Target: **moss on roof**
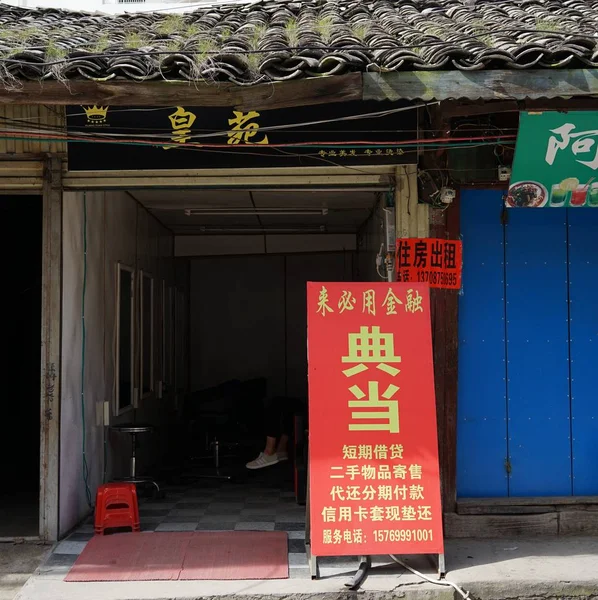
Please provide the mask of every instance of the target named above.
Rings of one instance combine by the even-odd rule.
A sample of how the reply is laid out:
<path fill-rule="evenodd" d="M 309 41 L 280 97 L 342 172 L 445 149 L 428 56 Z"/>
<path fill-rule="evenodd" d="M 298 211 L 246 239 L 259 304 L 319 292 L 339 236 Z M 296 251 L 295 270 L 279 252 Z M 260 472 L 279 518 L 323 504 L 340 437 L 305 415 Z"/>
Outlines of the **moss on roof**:
<path fill-rule="evenodd" d="M 0 5 L 0 78 L 5 81 L 85 78 L 99 80 L 122 78 L 142 81 L 154 79 L 204 81 L 230 81 L 242 85 L 307 77 L 340 74 L 350 71 L 518 69 L 598 66 L 598 3 L 585 0 L 480 0 L 466 4 L 460 0 L 269 0 L 247 4 L 212 5 L 186 14 L 138 13 L 113 16 L 51 9 L 27 9 Z"/>

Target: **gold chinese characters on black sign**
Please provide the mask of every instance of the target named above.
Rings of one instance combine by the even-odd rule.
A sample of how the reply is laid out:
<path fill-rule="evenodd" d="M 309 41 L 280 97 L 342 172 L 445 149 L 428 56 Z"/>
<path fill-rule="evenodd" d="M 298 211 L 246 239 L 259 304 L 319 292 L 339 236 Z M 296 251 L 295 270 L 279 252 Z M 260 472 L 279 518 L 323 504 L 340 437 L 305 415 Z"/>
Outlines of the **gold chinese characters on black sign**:
<path fill-rule="evenodd" d="M 131 169 L 220 168 L 311 166 L 374 164 L 405 164 L 416 160 L 413 148 L 400 146 L 410 139 L 416 129 L 415 111 L 404 111 L 384 117 L 372 118 L 369 113 L 382 111 L 385 103 L 350 103 L 272 110 L 241 110 L 230 107 L 209 108 L 205 107 L 175 106 L 158 108 L 116 107 L 99 104 L 67 107 L 67 125 L 69 136 L 69 169 L 74 170 L 102 170 L 121 169 L 124 163 Z M 77 144 L 76 137 L 84 133 L 87 144 Z M 170 153 L 164 150 L 185 150 Z"/>

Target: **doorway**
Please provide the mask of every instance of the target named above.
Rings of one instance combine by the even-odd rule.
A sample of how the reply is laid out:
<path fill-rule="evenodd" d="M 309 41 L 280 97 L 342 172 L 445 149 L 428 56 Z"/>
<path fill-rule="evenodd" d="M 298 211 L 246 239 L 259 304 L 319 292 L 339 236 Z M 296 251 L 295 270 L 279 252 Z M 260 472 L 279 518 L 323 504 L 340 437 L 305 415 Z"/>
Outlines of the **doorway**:
<path fill-rule="evenodd" d="M 463 290 L 459 310 L 458 491 L 460 497 L 548 496 L 593 495 L 598 493 L 598 406 L 596 399 L 598 372 L 594 363 L 594 348 L 598 348 L 598 311 L 594 308 L 598 285 L 598 249 L 594 235 L 598 228 L 598 212 L 587 209 L 503 209 L 503 192 L 468 190 L 462 194 L 461 225 L 464 248 Z"/>
<path fill-rule="evenodd" d="M 4 369 L 3 386 L 3 417 L 1 421 L 0 452 L 3 467 L 0 482 L 0 537 L 35 537 L 39 535 L 40 439 L 40 394 L 42 267 L 42 198 L 38 196 L 0 196 L 0 210 L 1 220 L 0 251 L 5 260 L 2 271 L 4 316 L 2 353 Z"/>

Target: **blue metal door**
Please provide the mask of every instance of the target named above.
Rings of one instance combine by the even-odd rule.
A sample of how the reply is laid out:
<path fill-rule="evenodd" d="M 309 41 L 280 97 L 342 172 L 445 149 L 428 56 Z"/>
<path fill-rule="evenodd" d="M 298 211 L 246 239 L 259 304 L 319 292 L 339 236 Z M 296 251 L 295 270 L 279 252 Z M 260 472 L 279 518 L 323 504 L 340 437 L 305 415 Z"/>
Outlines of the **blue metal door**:
<path fill-rule="evenodd" d="M 507 390 L 508 404 L 509 496 L 571 495 L 571 461 L 568 324 L 567 239 L 566 210 L 553 209 L 537 210 L 514 209 L 507 211 L 508 219 L 505 227 L 507 344 Z"/>
<path fill-rule="evenodd" d="M 458 398 L 457 453 L 457 490 L 460 497 L 508 496 L 508 479 L 505 464 L 507 456 L 507 422 L 504 269 L 504 235 L 501 217 L 503 208 L 501 194 L 494 191 L 467 190 L 461 194 L 461 230 L 463 242 L 463 292 L 460 298 L 459 313 Z"/>
<path fill-rule="evenodd" d="M 570 351 L 572 436 L 573 458 L 573 495 L 598 495 L 598 225 L 598 211 L 587 209 L 568 209 L 569 277 Z"/>
<path fill-rule="evenodd" d="M 462 193 L 461 226 L 464 248 L 463 287 L 459 309 L 459 381 L 457 451 L 457 491 L 459 497 L 581 495 L 598 494 L 598 309 L 598 212 L 587 209 L 503 210 L 502 192 L 470 190 Z"/>

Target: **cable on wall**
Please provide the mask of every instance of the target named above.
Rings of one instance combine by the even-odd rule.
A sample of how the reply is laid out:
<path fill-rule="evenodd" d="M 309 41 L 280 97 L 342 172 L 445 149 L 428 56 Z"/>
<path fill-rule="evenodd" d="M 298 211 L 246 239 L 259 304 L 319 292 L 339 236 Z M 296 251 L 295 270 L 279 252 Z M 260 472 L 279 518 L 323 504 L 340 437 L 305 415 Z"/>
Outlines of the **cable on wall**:
<path fill-rule="evenodd" d="M 82 294 L 81 319 L 82 332 L 81 337 L 81 406 L 82 432 L 82 472 L 88 506 L 93 508 L 91 490 L 89 484 L 89 469 L 87 460 L 86 443 L 85 384 L 85 365 L 86 335 L 85 312 L 85 307 L 87 280 L 87 205 L 86 192 L 83 192 L 83 271 Z"/>

